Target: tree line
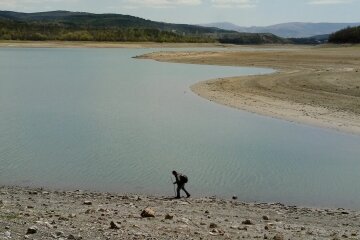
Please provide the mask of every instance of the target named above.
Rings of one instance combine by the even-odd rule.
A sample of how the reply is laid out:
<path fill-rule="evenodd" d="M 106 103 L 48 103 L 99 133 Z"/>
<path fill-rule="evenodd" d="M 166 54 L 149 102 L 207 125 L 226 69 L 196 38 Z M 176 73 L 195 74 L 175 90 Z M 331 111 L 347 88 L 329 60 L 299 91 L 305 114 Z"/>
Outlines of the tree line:
<path fill-rule="evenodd" d="M 338 43 L 336 44 L 343 43 L 360 43 L 360 26 L 356 26 L 358 27 L 349 27 L 345 29 L 341 30 L 330 35 L 329 40 L 330 43 Z"/>
<path fill-rule="evenodd" d="M 157 29 L 137 28 L 128 27 L 124 28 L 119 27 L 103 28 L 71 26 L 67 26 L 57 23 L 49 23 L 33 22 L 29 23 L 25 22 L 4 20 L 0 20 L 0 40 L 19 40 L 42 41 L 50 40 L 71 41 L 116 41 L 159 42 L 189 42 L 193 43 L 198 42 L 214 42 L 214 38 L 203 36 L 199 36 L 180 34 L 176 32 L 166 31 Z"/>
<path fill-rule="evenodd" d="M 237 44 L 241 45 L 246 44 L 281 44 L 290 43 L 290 41 L 272 34 L 266 33 L 233 33 L 231 34 L 221 34 L 218 39 L 219 43 L 232 44 Z"/>

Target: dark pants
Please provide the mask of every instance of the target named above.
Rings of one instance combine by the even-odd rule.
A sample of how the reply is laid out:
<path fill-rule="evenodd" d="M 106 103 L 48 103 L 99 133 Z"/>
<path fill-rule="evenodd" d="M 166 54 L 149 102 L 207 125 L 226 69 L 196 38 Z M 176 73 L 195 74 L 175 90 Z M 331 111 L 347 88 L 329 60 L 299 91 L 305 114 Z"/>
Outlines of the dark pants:
<path fill-rule="evenodd" d="M 185 188 L 185 183 L 177 183 L 177 198 L 180 198 L 180 190 L 183 190 L 186 194 L 188 198 L 190 195 Z"/>

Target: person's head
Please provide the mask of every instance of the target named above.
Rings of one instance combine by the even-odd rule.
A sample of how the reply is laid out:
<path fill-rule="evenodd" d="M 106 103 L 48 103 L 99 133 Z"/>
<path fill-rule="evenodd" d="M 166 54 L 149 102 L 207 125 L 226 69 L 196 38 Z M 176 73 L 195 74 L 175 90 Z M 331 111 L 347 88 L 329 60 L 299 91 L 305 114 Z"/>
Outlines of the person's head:
<path fill-rule="evenodd" d="M 172 173 L 175 177 L 177 174 L 178 173 L 174 170 L 173 169 Z"/>

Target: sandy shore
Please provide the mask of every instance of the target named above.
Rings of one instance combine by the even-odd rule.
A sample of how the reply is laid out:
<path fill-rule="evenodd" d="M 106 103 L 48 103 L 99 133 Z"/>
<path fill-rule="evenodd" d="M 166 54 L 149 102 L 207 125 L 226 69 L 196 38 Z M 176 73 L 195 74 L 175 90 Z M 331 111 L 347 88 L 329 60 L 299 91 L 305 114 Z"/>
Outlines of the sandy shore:
<path fill-rule="evenodd" d="M 139 57 L 161 61 L 185 63 L 222 65 L 235 66 L 248 66 L 272 68 L 278 71 L 274 74 L 253 76 L 237 77 L 204 81 L 194 85 L 190 88 L 197 94 L 212 101 L 229 106 L 248 111 L 281 119 L 339 130 L 347 133 L 360 134 L 360 46 L 352 46 L 300 47 L 283 45 L 272 49 L 263 47 L 243 50 L 207 52 L 157 52 Z"/>
<path fill-rule="evenodd" d="M 341 209 L 326 209 L 304 208 L 279 204 L 256 203 L 244 203 L 239 200 L 224 200 L 212 198 L 189 199 L 175 200 L 161 197 L 88 192 L 80 191 L 53 191 L 41 189 L 32 189 L 16 187 L 0 187 L 0 239 L 164 239 L 274 239 L 278 240 L 287 239 L 359 239 L 360 235 L 359 228 L 360 212 Z M 155 217 L 146 218 L 141 216 L 141 212 L 148 207 L 155 211 Z"/>

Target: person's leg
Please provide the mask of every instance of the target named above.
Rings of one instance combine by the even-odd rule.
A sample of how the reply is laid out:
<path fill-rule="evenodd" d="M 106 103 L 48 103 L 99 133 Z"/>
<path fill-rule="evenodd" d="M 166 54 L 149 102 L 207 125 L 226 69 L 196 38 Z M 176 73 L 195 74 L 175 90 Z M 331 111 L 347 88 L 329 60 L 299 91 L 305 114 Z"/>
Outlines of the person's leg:
<path fill-rule="evenodd" d="M 182 189 L 183 185 L 179 184 L 177 184 L 177 194 L 176 198 L 180 198 L 180 190 Z"/>
<path fill-rule="evenodd" d="M 190 197 L 191 196 L 189 192 L 185 189 L 185 184 L 183 184 L 182 187 L 183 191 L 186 193 L 187 197 Z"/>

